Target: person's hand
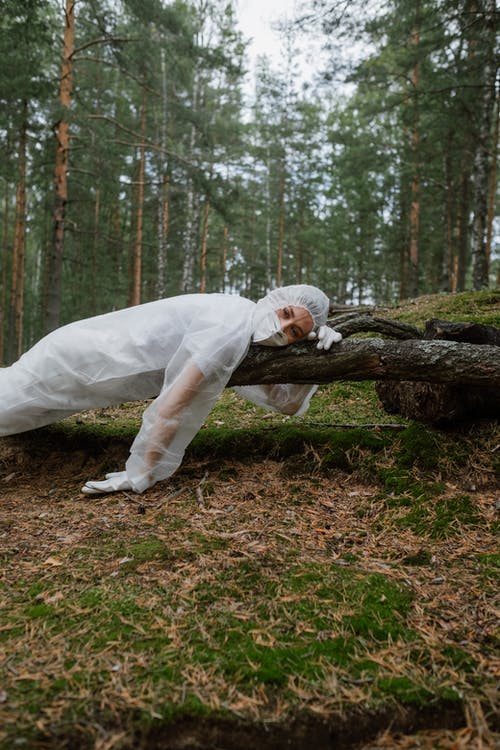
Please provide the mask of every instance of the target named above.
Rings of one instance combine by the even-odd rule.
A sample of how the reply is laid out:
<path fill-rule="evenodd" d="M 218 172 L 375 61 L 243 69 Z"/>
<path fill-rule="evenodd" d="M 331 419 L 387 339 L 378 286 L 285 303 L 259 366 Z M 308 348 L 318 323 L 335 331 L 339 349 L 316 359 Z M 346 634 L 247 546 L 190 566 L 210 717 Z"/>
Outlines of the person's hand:
<path fill-rule="evenodd" d="M 101 481 L 88 481 L 81 490 L 81 492 L 88 495 L 109 493 L 126 490 L 132 490 L 133 488 L 129 480 L 128 480 L 126 471 L 116 472 L 106 474 L 106 479 Z"/>
<path fill-rule="evenodd" d="M 339 343 L 342 339 L 342 334 L 327 325 L 322 325 L 317 332 L 311 332 L 308 336 L 309 341 L 317 339 L 317 349 L 327 351 L 333 343 Z"/>

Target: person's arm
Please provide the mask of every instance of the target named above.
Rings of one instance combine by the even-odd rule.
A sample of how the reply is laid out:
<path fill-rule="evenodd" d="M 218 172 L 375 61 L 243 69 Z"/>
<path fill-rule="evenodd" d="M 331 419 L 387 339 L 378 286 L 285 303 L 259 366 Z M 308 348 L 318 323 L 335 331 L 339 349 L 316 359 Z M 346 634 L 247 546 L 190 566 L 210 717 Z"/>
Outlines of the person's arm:
<path fill-rule="evenodd" d="M 205 377 L 201 371 L 193 362 L 189 362 L 173 384 L 158 397 L 149 408 L 154 407 L 154 416 L 150 424 L 146 427 L 143 416 L 143 425 L 140 431 L 145 433 L 145 441 L 143 463 L 144 470 L 142 474 L 140 487 L 136 487 L 129 477 L 126 471 L 107 474 L 105 480 L 99 481 L 88 481 L 81 490 L 85 494 L 101 494 L 119 491 L 133 490 L 141 492 L 148 487 L 155 483 L 154 470 L 175 438 L 182 423 L 183 413 L 197 395 Z"/>
<path fill-rule="evenodd" d="M 158 396 L 158 408 L 155 423 L 151 431 L 145 452 L 145 463 L 148 471 L 152 472 L 155 466 L 176 435 L 182 418 L 182 413 L 198 393 L 200 386 L 204 379 L 204 375 L 196 365 L 192 362 L 187 365 L 171 388 L 166 391 L 164 396 Z"/>

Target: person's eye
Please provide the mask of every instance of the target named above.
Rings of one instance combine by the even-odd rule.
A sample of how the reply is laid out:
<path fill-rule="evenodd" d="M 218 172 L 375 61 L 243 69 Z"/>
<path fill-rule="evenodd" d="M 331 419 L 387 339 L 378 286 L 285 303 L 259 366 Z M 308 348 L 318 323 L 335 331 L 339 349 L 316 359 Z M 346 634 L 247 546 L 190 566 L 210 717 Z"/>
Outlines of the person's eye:
<path fill-rule="evenodd" d="M 284 316 L 286 319 L 290 318 L 290 312 L 289 308 L 284 308 L 283 311 Z"/>

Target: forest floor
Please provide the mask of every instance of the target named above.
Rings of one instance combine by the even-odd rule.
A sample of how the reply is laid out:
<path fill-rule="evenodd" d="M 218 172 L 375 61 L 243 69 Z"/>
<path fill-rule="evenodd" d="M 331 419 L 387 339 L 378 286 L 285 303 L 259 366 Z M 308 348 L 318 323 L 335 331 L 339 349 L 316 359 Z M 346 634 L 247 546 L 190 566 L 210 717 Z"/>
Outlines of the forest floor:
<path fill-rule="evenodd" d="M 174 477 L 139 496 L 126 493 L 90 498 L 79 493 L 83 483 L 123 466 L 144 404 L 89 412 L 52 427 L 0 441 L 0 748 L 45 748 L 247 750 L 362 748 L 366 750 L 494 750 L 500 739 L 498 692 L 500 669 L 498 600 L 500 565 L 498 545 L 500 426 L 495 420 L 441 430 L 389 416 L 380 409 L 372 383 L 337 383 L 321 388 L 306 416 L 296 419 L 267 414 L 227 391 L 188 451 L 185 462 Z M 416 323 L 429 317 L 490 322 L 499 314 L 499 296 L 467 296 L 467 312 L 449 310 L 457 295 L 446 305 L 442 297 L 421 301 L 407 318 Z M 409 310 L 397 309 L 391 316 L 402 320 Z"/>

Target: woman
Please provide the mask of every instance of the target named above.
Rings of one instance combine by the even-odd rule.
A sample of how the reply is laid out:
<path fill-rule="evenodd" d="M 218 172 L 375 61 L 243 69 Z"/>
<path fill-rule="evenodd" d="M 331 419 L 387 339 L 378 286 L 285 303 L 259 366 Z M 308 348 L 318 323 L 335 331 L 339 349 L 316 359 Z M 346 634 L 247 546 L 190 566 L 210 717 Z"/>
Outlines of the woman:
<path fill-rule="evenodd" d="M 10 367 L 0 370 L 0 436 L 15 434 L 57 421 L 76 412 L 136 400 L 155 398 L 143 415 L 141 428 L 134 442 L 124 471 L 108 475 L 104 481 L 88 481 L 82 489 L 85 495 L 126 490 L 139 492 L 172 475 L 181 462 L 186 447 L 198 431 L 236 368 L 246 355 L 251 342 L 269 346 L 282 346 L 308 338 L 318 338 L 318 348 L 327 349 L 342 336 L 325 325 L 329 307 L 328 298 L 317 288 L 304 284 L 275 289 L 257 303 L 235 295 L 213 294 L 195 294 L 163 299 L 69 324 L 43 338 Z M 288 414 L 305 412 L 316 387 L 309 384 L 241 387 L 238 392 L 259 404 Z"/>

